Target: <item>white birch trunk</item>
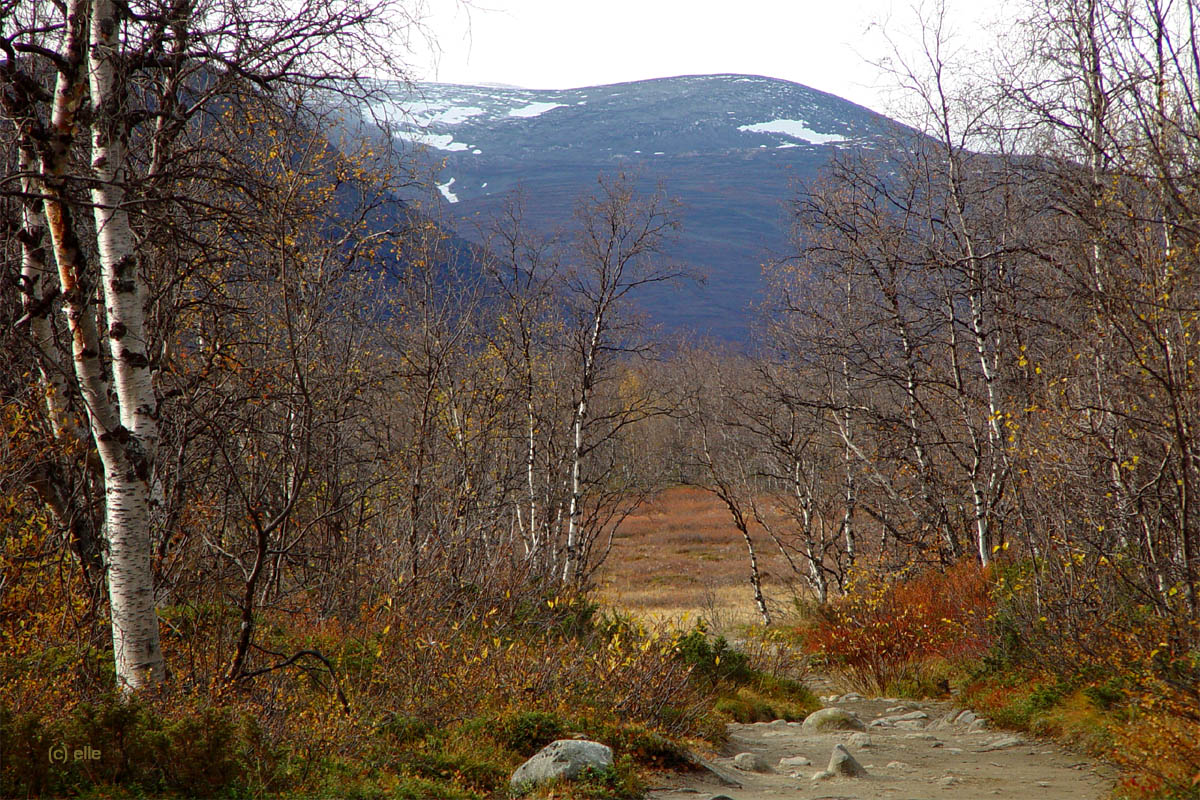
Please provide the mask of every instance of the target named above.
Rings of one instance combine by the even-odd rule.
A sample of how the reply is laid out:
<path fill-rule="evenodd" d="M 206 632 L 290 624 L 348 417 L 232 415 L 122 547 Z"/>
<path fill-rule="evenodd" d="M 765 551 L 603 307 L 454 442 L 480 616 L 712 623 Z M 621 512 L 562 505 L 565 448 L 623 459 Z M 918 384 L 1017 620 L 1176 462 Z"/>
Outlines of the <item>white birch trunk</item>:
<path fill-rule="evenodd" d="M 137 272 L 133 235 L 123 203 L 125 168 L 124 131 L 119 118 L 121 95 L 117 87 L 118 20 L 112 0 L 94 0 L 88 63 L 94 117 L 92 128 L 93 205 L 115 394 L 118 402 L 119 426 L 97 436 L 106 482 L 106 537 L 109 548 L 108 578 L 114 650 L 118 680 L 124 689 L 133 690 L 165 679 L 152 581 L 150 532 L 149 479 L 159 438 L 144 321 L 145 288 Z"/>
<path fill-rule="evenodd" d="M 828 601 L 828 580 L 823 568 L 825 535 L 824 520 L 821 524 L 820 546 L 815 546 L 813 532 L 813 503 L 810 495 L 806 494 L 801 482 L 802 469 L 798 459 L 794 464 L 792 481 L 798 509 L 801 516 L 801 525 L 804 532 L 805 556 L 809 569 L 809 582 L 816 592 L 819 605 L 824 606 Z M 845 448 L 846 456 L 849 460 L 849 449 Z"/>
<path fill-rule="evenodd" d="M 86 436 L 78 421 L 70 417 L 68 387 L 64 371 L 55 351 L 53 328 L 50 318 L 51 307 L 49 289 L 54 277 L 45 259 L 46 223 L 41 204 L 28 199 L 22 209 L 22 230 L 19 236 L 22 247 L 21 286 L 24 316 L 28 321 L 31 336 L 38 355 L 39 376 L 45 396 L 46 409 L 55 438 L 60 441 L 69 441 L 74 445 L 84 444 Z M 21 172 L 27 176 L 35 173 L 35 159 L 28 149 L 22 147 L 19 161 Z M 22 190 L 28 198 L 43 192 L 39 181 L 26 177 L 21 180 Z"/>
<path fill-rule="evenodd" d="M 568 517 L 567 546 L 563 574 L 563 583 L 575 580 L 581 568 L 579 557 L 582 550 L 580 519 L 583 492 L 581 474 L 583 451 L 583 427 L 587 417 L 592 384 L 592 376 L 604 315 L 600 311 L 595 317 L 588 345 L 584 357 L 580 396 L 573 422 L 573 442 L 571 472 L 571 493 Z"/>

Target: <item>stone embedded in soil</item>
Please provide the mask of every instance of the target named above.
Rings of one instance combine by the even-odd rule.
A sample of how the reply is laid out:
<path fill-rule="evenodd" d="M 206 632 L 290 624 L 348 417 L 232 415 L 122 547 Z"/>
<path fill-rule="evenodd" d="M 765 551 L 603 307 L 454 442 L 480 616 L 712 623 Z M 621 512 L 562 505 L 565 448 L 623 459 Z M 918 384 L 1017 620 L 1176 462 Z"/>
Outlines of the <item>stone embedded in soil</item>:
<path fill-rule="evenodd" d="M 795 756 L 781 759 L 778 766 L 780 770 L 790 770 L 805 766 L 811 766 L 812 762 L 809 758 L 802 756 Z"/>
<path fill-rule="evenodd" d="M 922 720 L 912 719 L 910 720 L 900 720 L 895 722 L 893 726 L 900 729 L 913 730 L 924 730 L 927 724 Z"/>
<path fill-rule="evenodd" d="M 946 729 L 952 727 L 959 712 L 957 711 L 951 711 L 938 719 L 931 727 L 939 729 Z"/>
<path fill-rule="evenodd" d="M 739 780 L 732 775 L 726 773 L 720 768 L 703 758 L 689 751 L 687 754 L 687 758 L 697 770 L 705 772 L 723 786 L 741 789 L 743 785 Z"/>
<path fill-rule="evenodd" d="M 808 731 L 856 730 L 863 731 L 867 728 L 855 713 L 836 708 L 825 708 L 808 715 L 803 724 L 803 728 Z"/>
<path fill-rule="evenodd" d="M 734 766 L 739 769 L 750 772 L 766 773 L 770 771 L 770 768 L 762 757 L 756 753 L 744 752 L 736 755 L 733 760 Z"/>
<path fill-rule="evenodd" d="M 833 775 L 837 775 L 849 777 L 864 777 L 868 774 L 865 769 L 844 746 L 839 744 L 834 747 L 826 771 Z"/>
<path fill-rule="evenodd" d="M 869 734 L 861 732 L 851 734 L 846 741 L 847 746 L 863 749 L 872 747 L 873 743 Z"/>
<path fill-rule="evenodd" d="M 1008 736 L 999 738 L 982 748 L 982 752 L 994 751 L 1016 746 L 1023 744 L 1023 740 L 1015 736 Z"/>
<path fill-rule="evenodd" d="M 925 712 L 920 710 L 915 710 L 908 713 L 904 714 L 895 718 L 896 722 L 912 720 L 925 720 L 929 719 L 929 715 Z"/>
<path fill-rule="evenodd" d="M 918 710 L 917 704 L 913 703 L 903 703 L 898 705 L 892 706 L 885 710 L 885 714 L 898 714 Z"/>
<path fill-rule="evenodd" d="M 929 718 L 928 714 L 923 711 L 918 710 L 903 714 L 882 717 L 872 721 L 872 725 L 879 727 L 894 727 L 912 730 L 923 730 L 926 726 L 926 722 Z"/>
<path fill-rule="evenodd" d="M 977 719 L 977 716 L 971 710 L 965 710 L 958 715 L 954 722 L 961 725 L 969 725 Z"/>

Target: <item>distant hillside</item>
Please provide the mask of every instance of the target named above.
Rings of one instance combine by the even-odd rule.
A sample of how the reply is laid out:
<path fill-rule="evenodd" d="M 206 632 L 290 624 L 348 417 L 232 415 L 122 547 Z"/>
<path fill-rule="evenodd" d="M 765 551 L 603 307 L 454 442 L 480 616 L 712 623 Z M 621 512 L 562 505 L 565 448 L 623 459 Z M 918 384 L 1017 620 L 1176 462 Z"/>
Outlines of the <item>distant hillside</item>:
<path fill-rule="evenodd" d="M 385 99 L 362 111 L 363 118 L 387 119 L 392 127 L 394 145 L 435 163 L 445 162 L 437 177 L 447 217 L 468 240 L 473 234 L 471 220 L 498 209 L 508 191 L 524 185 L 532 221 L 548 228 L 563 222 L 578 194 L 593 190 L 597 174 L 626 169 L 652 182 L 663 181 L 669 194 L 683 202 L 683 231 L 670 256 L 708 274 L 708 285 L 679 292 L 665 286 L 645 295 L 643 305 L 653 319 L 672 329 L 685 329 L 734 341 L 746 337 L 751 304 L 761 299 L 761 264 L 785 250 L 788 222 L 784 205 L 795 193 L 794 183 L 812 180 L 837 148 L 875 147 L 901 129 L 887 118 L 842 99 L 787 81 L 744 75 L 707 75 L 678 77 L 568 90 L 533 90 L 441 84 L 384 85 Z"/>

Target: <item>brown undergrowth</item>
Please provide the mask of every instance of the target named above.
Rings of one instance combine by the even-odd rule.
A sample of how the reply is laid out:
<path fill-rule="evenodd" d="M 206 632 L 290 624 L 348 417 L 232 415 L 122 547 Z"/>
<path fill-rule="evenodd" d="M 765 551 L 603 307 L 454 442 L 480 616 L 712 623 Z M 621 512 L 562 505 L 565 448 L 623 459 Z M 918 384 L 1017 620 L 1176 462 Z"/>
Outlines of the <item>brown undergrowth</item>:
<path fill-rule="evenodd" d="M 797 628 L 794 638 L 847 687 L 879 695 L 951 696 L 999 726 L 1019 729 L 1069 742 L 1122 769 L 1115 796 L 1135 800 L 1200 797 L 1200 655 L 1179 644 L 1188 640 L 1168 620 L 1132 603 L 1118 613 L 1077 619 L 1069 637 L 1047 615 L 1030 616 L 1028 564 L 1005 563 L 986 571 L 971 563 L 961 563 L 943 571 L 930 571 L 901 578 L 860 573 L 846 596 L 810 614 Z M 1053 598 L 1048 592 L 1041 597 L 1042 608 L 1052 607 Z"/>
<path fill-rule="evenodd" d="M 802 717 L 815 703 L 800 684 L 771 672 L 784 666 L 760 647 L 748 654 L 698 627 L 647 624 L 630 615 L 604 611 L 586 596 L 558 596 L 512 576 L 507 585 L 484 587 L 455 584 L 448 576 L 428 577 L 423 584 L 377 588 L 370 602 L 353 612 L 330 615 L 300 602 L 291 609 L 257 614 L 252 661 L 243 680 L 224 680 L 241 620 L 217 586 L 191 602 L 161 608 L 163 644 L 173 674 L 161 688 L 125 700 L 115 694 L 103 604 L 79 601 L 88 594 L 61 550 L 43 548 L 44 530 L 5 539 L 0 619 L 8 634 L 0 672 L 0 796 L 181 797 L 499 798 L 509 795 L 508 777 L 523 760 L 553 739 L 585 736 L 610 745 L 617 765 L 570 787 L 570 797 L 629 798 L 640 796 L 648 770 L 688 767 L 685 748 L 720 743 L 726 718 Z M 551 786 L 543 796 L 566 796 Z"/>

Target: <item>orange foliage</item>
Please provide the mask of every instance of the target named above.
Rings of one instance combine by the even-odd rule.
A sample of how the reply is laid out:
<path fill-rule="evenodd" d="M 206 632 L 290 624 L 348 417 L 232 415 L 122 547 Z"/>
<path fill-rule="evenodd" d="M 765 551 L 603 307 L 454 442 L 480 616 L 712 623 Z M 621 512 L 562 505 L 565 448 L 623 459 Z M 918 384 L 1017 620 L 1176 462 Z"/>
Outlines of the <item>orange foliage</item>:
<path fill-rule="evenodd" d="M 889 582 L 875 575 L 853 580 L 845 597 L 833 604 L 821 621 L 805 635 L 807 648 L 828 658 L 830 666 L 845 671 L 851 679 L 882 692 L 917 662 L 930 657 L 965 658 L 981 656 L 992 643 L 987 624 L 994 605 L 990 572 L 966 560 L 943 572 L 931 571 L 903 581 Z"/>

